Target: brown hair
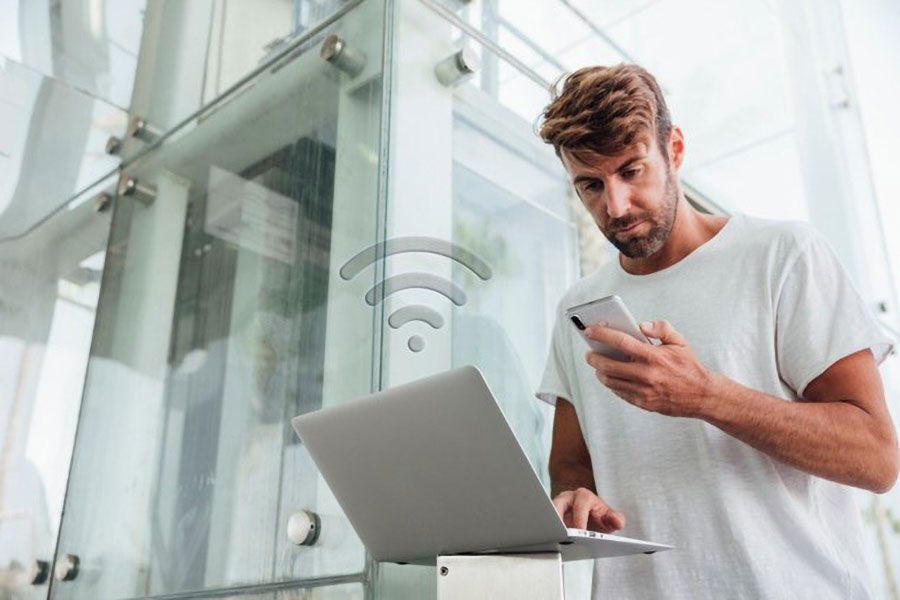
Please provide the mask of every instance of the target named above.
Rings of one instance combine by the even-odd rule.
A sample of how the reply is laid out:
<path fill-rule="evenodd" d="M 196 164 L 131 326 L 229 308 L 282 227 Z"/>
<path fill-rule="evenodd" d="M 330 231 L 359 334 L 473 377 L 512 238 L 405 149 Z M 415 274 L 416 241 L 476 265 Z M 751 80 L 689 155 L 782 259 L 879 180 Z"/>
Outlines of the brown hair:
<path fill-rule="evenodd" d="M 588 151 L 608 156 L 615 155 L 645 138 L 648 143 L 654 132 L 661 153 L 668 164 L 667 144 L 671 127 L 671 117 L 661 91 L 654 77 L 646 70 L 636 64 L 622 64 L 613 67 L 593 66 L 580 69 L 566 77 L 562 91 L 545 109 L 542 115 L 540 135 L 545 142 L 553 145 L 558 156 L 563 147 L 578 157 L 580 151 Z"/>

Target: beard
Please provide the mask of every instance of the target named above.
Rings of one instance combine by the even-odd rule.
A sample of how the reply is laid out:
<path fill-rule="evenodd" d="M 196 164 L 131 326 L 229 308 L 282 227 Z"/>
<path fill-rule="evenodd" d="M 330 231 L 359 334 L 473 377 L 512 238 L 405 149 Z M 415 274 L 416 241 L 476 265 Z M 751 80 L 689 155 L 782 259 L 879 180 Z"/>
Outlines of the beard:
<path fill-rule="evenodd" d="M 663 246 L 669 235 L 674 224 L 677 211 L 677 186 L 674 173 L 667 176 L 662 202 L 658 209 L 644 217 L 632 218 L 607 222 L 607 230 L 602 231 L 606 238 L 625 256 L 629 258 L 645 258 L 655 253 Z M 617 239 L 616 234 L 640 221 L 649 221 L 652 227 L 646 235 L 632 237 L 626 240 Z"/>

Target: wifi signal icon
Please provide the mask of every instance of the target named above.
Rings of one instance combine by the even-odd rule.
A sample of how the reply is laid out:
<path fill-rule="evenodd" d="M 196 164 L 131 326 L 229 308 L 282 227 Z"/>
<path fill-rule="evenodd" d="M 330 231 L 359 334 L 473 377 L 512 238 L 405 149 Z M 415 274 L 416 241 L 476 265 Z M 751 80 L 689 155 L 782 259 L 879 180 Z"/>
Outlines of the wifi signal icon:
<path fill-rule="evenodd" d="M 370 246 L 357 253 L 342 266 L 339 273 L 342 279 L 349 281 L 378 259 L 401 253 L 420 252 L 445 256 L 465 266 L 481 279 L 487 282 L 493 275 L 489 265 L 472 251 L 447 241 L 428 237 L 399 237 Z M 468 301 L 465 292 L 452 282 L 432 274 L 421 272 L 397 274 L 377 283 L 365 295 L 366 303 L 373 307 L 392 294 L 408 289 L 427 289 L 442 294 L 457 306 L 462 306 Z M 412 321 L 423 321 L 435 329 L 440 329 L 444 323 L 443 317 L 435 310 L 425 305 L 410 305 L 398 309 L 389 316 L 388 323 L 395 330 Z M 418 352 L 424 349 L 424 341 L 419 335 L 412 335 L 406 343 L 411 351 Z"/>

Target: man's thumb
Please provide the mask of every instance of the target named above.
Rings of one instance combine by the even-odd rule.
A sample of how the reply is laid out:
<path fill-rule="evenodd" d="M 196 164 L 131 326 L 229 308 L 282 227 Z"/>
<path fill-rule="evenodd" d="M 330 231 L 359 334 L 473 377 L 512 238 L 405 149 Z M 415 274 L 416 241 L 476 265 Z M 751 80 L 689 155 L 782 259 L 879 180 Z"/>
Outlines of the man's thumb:
<path fill-rule="evenodd" d="M 672 344 L 686 346 L 688 341 L 679 333 L 675 329 L 668 321 L 662 320 L 657 321 L 645 321 L 640 324 L 640 328 L 645 335 L 658 339 L 664 344 Z"/>

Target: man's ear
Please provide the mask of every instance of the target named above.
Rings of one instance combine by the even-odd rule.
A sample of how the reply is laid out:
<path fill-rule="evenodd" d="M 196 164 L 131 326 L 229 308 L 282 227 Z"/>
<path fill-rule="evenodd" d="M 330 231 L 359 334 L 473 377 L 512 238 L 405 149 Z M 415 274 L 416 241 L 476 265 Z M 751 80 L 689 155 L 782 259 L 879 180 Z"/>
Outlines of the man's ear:
<path fill-rule="evenodd" d="M 684 135 L 681 129 L 677 126 L 673 125 L 670 130 L 668 148 L 670 161 L 676 170 L 680 169 L 684 159 L 685 145 Z"/>

